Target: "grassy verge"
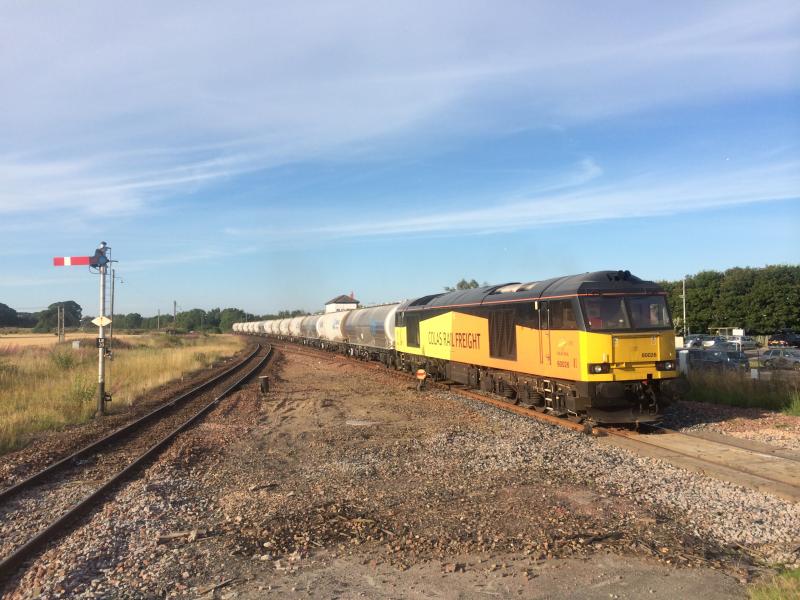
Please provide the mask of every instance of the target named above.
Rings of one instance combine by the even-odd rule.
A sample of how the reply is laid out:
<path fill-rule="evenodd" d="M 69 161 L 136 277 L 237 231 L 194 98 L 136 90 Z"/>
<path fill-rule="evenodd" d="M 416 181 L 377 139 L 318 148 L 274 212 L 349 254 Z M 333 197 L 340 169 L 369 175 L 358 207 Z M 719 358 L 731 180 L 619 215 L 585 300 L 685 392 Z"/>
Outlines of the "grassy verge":
<path fill-rule="evenodd" d="M 695 401 L 722 404 L 740 407 L 752 407 L 780 411 L 800 416 L 800 389 L 796 380 L 788 378 L 761 379 L 755 380 L 750 378 L 748 374 L 726 373 L 695 371 L 689 376 L 690 390 L 687 399 Z"/>
<path fill-rule="evenodd" d="M 50 348 L 18 348 L 0 353 L 0 453 L 23 446 L 32 433 L 87 421 L 94 414 L 97 390 L 97 351 L 93 348 L 73 349 L 69 343 Z M 114 360 L 108 363 L 107 387 L 113 394 L 113 401 L 109 408 L 112 413 L 128 406 L 137 396 L 192 371 L 208 366 L 219 358 L 235 354 L 245 343 L 239 338 L 226 335 L 202 336 L 180 336 L 152 335 L 120 341 L 114 351 Z"/>
<path fill-rule="evenodd" d="M 749 593 L 751 600 L 795 600 L 800 598 L 800 569 L 793 569 L 774 576 L 768 580 L 755 585 L 749 589 Z"/>

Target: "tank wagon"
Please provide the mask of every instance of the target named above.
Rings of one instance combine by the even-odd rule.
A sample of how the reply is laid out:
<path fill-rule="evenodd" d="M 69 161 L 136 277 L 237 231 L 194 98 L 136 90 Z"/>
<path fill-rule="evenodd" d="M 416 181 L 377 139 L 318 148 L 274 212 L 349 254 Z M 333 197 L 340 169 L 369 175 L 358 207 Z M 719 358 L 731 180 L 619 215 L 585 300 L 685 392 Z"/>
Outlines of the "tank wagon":
<path fill-rule="evenodd" d="M 514 283 L 428 295 L 403 302 L 298 318 L 267 322 L 266 334 L 372 360 L 406 371 L 424 369 L 435 380 L 448 380 L 504 396 L 509 401 L 579 421 L 587 419 L 601 424 L 658 421 L 665 406 L 685 391 L 685 380 L 678 378 L 673 329 L 665 292 L 654 282 L 641 280 L 627 271 L 600 271 L 527 283 Z"/>

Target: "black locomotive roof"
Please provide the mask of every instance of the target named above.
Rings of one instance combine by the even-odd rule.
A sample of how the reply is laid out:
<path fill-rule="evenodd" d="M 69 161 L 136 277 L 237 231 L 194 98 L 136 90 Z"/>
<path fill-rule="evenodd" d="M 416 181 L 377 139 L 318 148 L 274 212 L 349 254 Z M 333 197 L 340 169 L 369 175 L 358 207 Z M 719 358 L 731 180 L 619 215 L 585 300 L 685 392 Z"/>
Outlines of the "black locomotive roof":
<path fill-rule="evenodd" d="M 556 278 L 523 284 L 514 283 L 463 290 L 459 290 L 415 299 L 400 307 L 400 310 L 419 310 L 460 306 L 501 303 L 528 300 L 546 299 L 579 295 L 610 293 L 663 293 L 662 288 L 654 282 L 641 280 L 627 271 L 598 271 L 589 273 Z"/>

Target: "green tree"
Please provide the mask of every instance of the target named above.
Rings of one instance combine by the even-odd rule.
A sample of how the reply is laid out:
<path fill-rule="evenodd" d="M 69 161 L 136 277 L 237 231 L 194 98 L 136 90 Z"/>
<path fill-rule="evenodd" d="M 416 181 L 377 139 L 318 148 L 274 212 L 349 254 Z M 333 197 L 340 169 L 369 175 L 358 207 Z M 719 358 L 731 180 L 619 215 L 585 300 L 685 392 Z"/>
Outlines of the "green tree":
<path fill-rule="evenodd" d="M 223 331 L 228 331 L 232 330 L 232 325 L 235 323 L 244 321 L 246 316 L 245 312 L 243 310 L 236 308 L 226 308 L 221 311 L 218 326 Z"/>
<path fill-rule="evenodd" d="M 782 328 L 800 329 L 800 265 L 774 265 L 761 268 L 733 268 L 723 272 L 705 271 L 686 278 L 687 318 L 691 333 L 708 333 L 711 327 L 743 327 L 749 334 L 770 334 Z M 667 293 L 676 326 L 680 330 L 680 319 L 682 315 L 682 281 L 660 283 Z"/>
<path fill-rule="evenodd" d="M 18 326 L 18 316 L 16 310 L 0 302 L 0 326 Z"/>
<path fill-rule="evenodd" d="M 474 279 L 468 281 L 462 278 L 454 287 L 446 286 L 444 287 L 445 291 L 449 291 L 462 290 L 472 289 L 480 287 L 480 284 Z"/>
<path fill-rule="evenodd" d="M 18 312 L 17 314 L 18 322 L 17 326 L 21 327 L 30 328 L 34 328 L 38 320 L 38 313 Z"/>
<path fill-rule="evenodd" d="M 200 330 L 206 326 L 206 311 L 196 308 L 188 311 L 178 313 L 176 319 L 176 324 L 177 328 L 189 331 L 193 331 Z"/>
<path fill-rule="evenodd" d="M 214 308 L 206 312 L 206 319 L 205 323 L 206 327 L 213 328 L 217 328 L 220 326 L 221 318 L 221 310 L 218 308 Z"/>
<path fill-rule="evenodd" d="M 141 329 L 143 325 L 143 318 L 141 314 L 137 313 L 129 313 L 125 316 L 126 324 L 127 329 Z"/>
<path fill-rule="evenodd" d="M 82 307 L 75 302 L 70 300 L 70 301 L 59 302 L 51 304 L 47 309 L 39 313 L 39 318 L 34 330 L 38 332 L 47 332 L 55 330 L 58 322 L 58 310 L 59 306 L 64 306 L 64 312 L 65 326 L 69 328 L 80 326 L 82 314 Z"/>
<path fill-rule="evenodd" d="M 300 316 L 304 316 L 309 314 L 308 312 L 300 309 L 296 309 L 294 310 L 282 310 L 278 312 L 278 314 L 273 317 L 272 315 L 263 315 L 257 318 L 259 320 L 267 320 L 270 318 L 290 318 Z"/>

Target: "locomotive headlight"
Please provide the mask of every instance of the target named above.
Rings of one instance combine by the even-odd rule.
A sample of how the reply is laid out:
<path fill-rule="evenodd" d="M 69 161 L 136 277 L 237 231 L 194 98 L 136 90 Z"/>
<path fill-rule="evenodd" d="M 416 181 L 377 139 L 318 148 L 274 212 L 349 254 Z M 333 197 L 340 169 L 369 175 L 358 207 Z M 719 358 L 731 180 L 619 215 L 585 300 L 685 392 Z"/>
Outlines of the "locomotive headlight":
<path fill-rule="evenodd" d="M 590 374 L 602 374 L 610 372 L 610 363 L 596 363 L 594 364 L 589 364 L 588 369 Z"/>
<path fill-rule="evenodd" d="M 676 370 L 676 365 L 674 361 L 660 361 L 656 363 L 656 369 L 660 371 L 672 371 Z"/>

